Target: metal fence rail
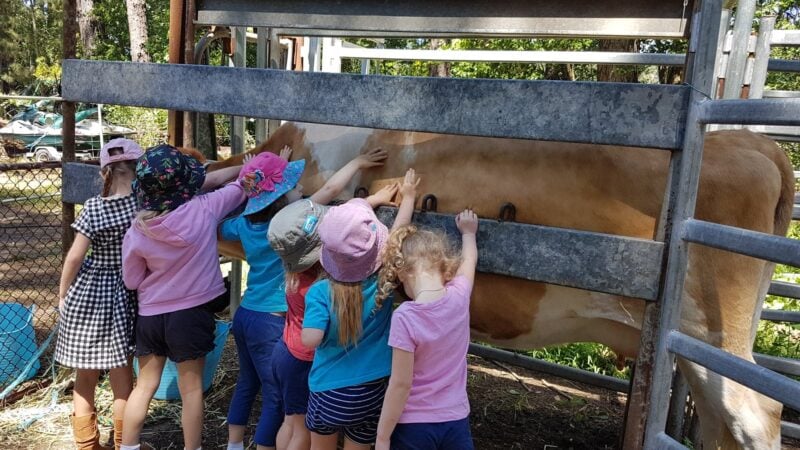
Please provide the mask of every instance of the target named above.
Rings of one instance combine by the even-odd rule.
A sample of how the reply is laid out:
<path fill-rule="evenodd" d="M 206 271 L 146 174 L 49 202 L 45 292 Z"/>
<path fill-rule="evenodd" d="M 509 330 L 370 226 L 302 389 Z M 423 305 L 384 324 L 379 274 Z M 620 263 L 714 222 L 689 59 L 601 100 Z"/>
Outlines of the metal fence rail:
<path fill-rule="evenodd" d="M 51 332 L 57 320 L 58 286 L 62 261 L 61 242 L 61 172 L 60 163 L 42 163 L 38 164 L 0 164 L 0 325 L 0 390 L 5 389 L 22 373 L 27 362 L 33 358 L 37 348 Z M 31 374 L 35 373 L 39 364 L 34 364 Z"/>

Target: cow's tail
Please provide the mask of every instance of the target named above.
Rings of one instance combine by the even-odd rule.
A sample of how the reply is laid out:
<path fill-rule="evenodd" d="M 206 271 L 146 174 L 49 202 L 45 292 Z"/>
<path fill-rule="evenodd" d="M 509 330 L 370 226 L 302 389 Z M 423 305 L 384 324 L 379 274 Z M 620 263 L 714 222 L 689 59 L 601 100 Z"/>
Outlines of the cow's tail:
<path fill-rule="evenodd" d="M 793 169 L 788 157 L 783 149 L 770 139 L 759 135 L 759 140 L 763 139 L 764 145 L 755 146 L 756 150 L 772 161 L 775 165 L 780 175 L 780 194 L 775 208 L 773 228 L 772 233 L 779 236 L 786 236 L 792 219 L 795 191 L 795 181 Z M 763 306 L 763 301 L 769 289 L 774 271 L 775 263 L 766 263 L 756 303 L 756 308 L 751 333 L 751 343 L 755 340 L 760 316 Z"/>
<path fill-rule="evenodd" d="M 795 193 L 795 179 L 793 169 L 788 157 L 785 152 L 780 147 L 773 143 L 772 148 L 778 151 L 762 152 L 773 161 L 780 173 L 781 185 L 780 195 L 776 207 L 773 234 L 781 236 L 785 236 L 789 228 L 792 218 Z"/>

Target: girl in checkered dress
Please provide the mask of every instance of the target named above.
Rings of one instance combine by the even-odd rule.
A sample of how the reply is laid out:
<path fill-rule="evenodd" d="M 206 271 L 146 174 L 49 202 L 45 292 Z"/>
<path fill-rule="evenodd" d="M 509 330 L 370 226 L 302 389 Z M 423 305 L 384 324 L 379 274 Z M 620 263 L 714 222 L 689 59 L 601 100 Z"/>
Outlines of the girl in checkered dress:
<path fill-rule="evenodd" d="M 102 195 L 87 199 L 79 217 L 72 225 L 77 235 L 64 261 L 59 290 L 60 325 L 55 354 L 56 362 L 76 369 L 71 420 L 76 444 L 79 449 L 100 449 L 94 401 L 95 391 L 102 370 L 109 370 L 111 387 L 114 395 L 113 409 L 115 437 L 118 449 L 121 436 L 123 411 L 132 387 L 131 357 L 134 349 L 133 331 L 136 303 L 135 293 L 126 289 L 121 277 L 121 248 L 122 240 L 136 212 L 136 200 L 131 188 L 136 160 L 143 152 L 137 143 L 127 139 L 114 139 L 103 147 L 100 154 L 101 174 L 104 180 Z"/>

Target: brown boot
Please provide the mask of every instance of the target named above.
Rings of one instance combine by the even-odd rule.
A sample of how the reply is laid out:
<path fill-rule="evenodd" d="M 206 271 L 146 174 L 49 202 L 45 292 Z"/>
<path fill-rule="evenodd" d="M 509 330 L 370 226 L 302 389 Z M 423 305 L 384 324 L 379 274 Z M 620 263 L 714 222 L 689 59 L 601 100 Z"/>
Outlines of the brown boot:
<path fill-rule="evenodd" d="M 114 450 L 120 450 L 122 440 L 122 436 L 123 420 L 119 418 L 114 418 L 113 422 L 114 446 Z"/>
<path fill-rule="evenodd" d="M 78 450 L 102 450 L 106 447 L 101 446 L 99 442 L 100 433 L 97 426 L 96 413 L 83 416 L 75 416 L 74 414 L 70 417 L 74 435 L 76 446 Z"/>

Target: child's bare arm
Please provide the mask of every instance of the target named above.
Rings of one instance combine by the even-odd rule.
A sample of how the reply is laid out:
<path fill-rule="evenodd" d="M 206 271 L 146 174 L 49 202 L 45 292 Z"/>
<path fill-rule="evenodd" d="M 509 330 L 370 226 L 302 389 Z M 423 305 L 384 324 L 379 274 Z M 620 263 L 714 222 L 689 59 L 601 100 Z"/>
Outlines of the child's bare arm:
<path fill-rule="evenodd" d="M 473 282 L 478 258 L 476 235 L 478 227 L 478 217 L 472 210 L 466 209 L 456 216 L 456 223 L 458 228 L 462 235 L 462 261 L 456 274 L 466 277 L 471 283 Z"/>
<path fill-rule="evenodd" d="M 392 366 L 390 378 L 379 420 L 375 450 L 390 450 L 390 438 L 402 413 L 407 401 L 413 381 L 414 353 L 399 349 L 393 348 Z"/>
<path fill-rule="evenodd" d="M 410 223 L 413 213 L 416 195 L 416 190 L 420 182 L 420 178 L 416 176 L 414 169 L 408 169 L 403 182 L 399 189 L 402 199 L 398 209 L 398 212 L 392 227 L 392 231 L 402 226 Z"/>
<path fill-rule="evenodd" d="M 73 243 L 64 260 L 59 287 L 59 309 L 63 309 L 64 303 L 64 299 L 69 288 L 75 279 L 82 264 L 91 242 L 88 237 L 80 233 L 76 233 Z"/>
<path fill-rule="evenodd" d="M 380 148 L 373 148 L 353 159 L 335 173 L 318 191 L 311 195 L 310 199 L 316 203 L 324 205 L 329 203 L 340 194 L 354 176 L 359 170 L 382 165 L 388 156 L 387 152 Z"/>
<path fill-rule="evenodd" d="M 301 332 L 301 340 L 304 346 L 311 349 L 314 349 L 318 347 L 322 341 L 324 337 L 324 330 L 313 328 L 303 328 Z"/>
<path fill-rule="evenodd" d="M 365 199 L 370 205 L 374 209 L 380 206 L 392 205 L 392 200 L 399 189 L 399 185 L 395 183 L 395 184 L 385 186 L 375 193 L 369 196 Z"/>
<path fill-rule="evenodd" d="M 228 167 L 206 173 L 203 185 L 201 187 L 201 191 L 206 192 L 213 190 L 226 183 L 235 179 L 240 173 L 242 166 L 254 157 L 249 154 L 244 157 L 242 164 Z"/>

